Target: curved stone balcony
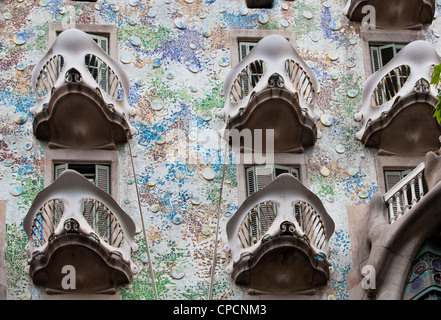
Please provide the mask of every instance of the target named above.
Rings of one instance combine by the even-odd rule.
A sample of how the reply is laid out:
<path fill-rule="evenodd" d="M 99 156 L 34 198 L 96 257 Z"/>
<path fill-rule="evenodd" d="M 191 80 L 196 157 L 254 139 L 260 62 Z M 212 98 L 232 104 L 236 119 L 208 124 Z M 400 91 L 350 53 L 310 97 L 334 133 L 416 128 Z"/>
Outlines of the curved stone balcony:
<path fill-rule="evenodd" d="M 129 282 L 139 268 L 131 261 L 132 252 L 137 250 L 137 246 L 133 241 L 135 233 L 135 225 L 131 218 L 125 213 L 110 195 L 90 182 L 80 174 L 72 170 L 66 170 L 49 186 L 40 192 L 36 197 L 23 222 L 23 226 L 29 240 L 25 248 L 30 258 L 27 270 L 35 285 L 46 287 L 47 293 L 115 293 L 115 287 Z M 62 286 L 63 266 L 74 266 L 76 275 L 76 285 L 74 290 L 67 290 Z"/>
<path fill-rule="evenodd" d="M 319 286 L 326 285 L 329 278 L 330 263 L 328 259 L 329 251 L 328 244 L 330 238 L 334 231 L 334 223 L 332 219 L 327 213 L 319 198 L 305 187 L 292 174 L 282 174 L 273 181 L 270 185 L 248 197 L 227 223 L 227 232 L 228 242 L 226 251 L 230 253 L 231 261 L 227 269 L 236 283 L 247 287 L 259 293 L 280 294 L 288 294 L 309 292 Z"/>
<path fill-rule="evenodd" d="M 435 0 L 390 0 L 386 1 L 382 0 L 348 0 L 343 12 L 349 19 L 350 21 L 361 22 L 365 16 L 369 13 L 367 6 L 373 6 L 375 9 L 375 17 L 376 23 L 375 28 L 388 29 L 422 29 L 423 26 L 431 24 L 434 18 L 435 10 Z"/>
<path fill-rule="evenodd" d="M 439 209 L 441 205 L 441 173 L 441 156 L 433 152 L 428 152 L 424 162 L 411 172 L 386 194 L 377 193 L 372 198 L 371 203 L 367 206 L 358 208 L 359 212 L 351 214 L 363 217 L 357 229 L 357 234 L 353 242 L 353 257 L 355 257 L 353 269 L 359 271 L 361 284 L 357 299 L 398 300 L 402 299 L 404 289 L 411 266 L 422 244 L 428 239 L 439 236 L 441 228 L 441 220 L 439 216 Z M 364 267 L 371 270 L 368 275 L 375 285 L 363 285 L 362 279 Z M 422 187 L 422 178 L 427 182 L 427 192 Z"/>
<path fill-rule="evenodd" d="M 126 142 L 136 131 L 129 121 L 129 117 L 136 112 L 128 103 L 129 87 L 129 80 L 123 68 L 103 51 L 88 34 L 76 29 L 69 29 L 59 35 L 47 53 L 34 68 L 31 83 L 36 96 L 36 104 L 31 108 L 31 112 L 35 117 L 33 125 L 34 134 L 39 139 L 49 142 L 49 147 L 56 148 L 103 149 L 115 149 L 115 144 Z"/>
<path fill-rule="evenodd" d="M 314 107 L 316 97 L 320 89 L 318 81 L 314 73 L 306 64 L 287 40 L 278 34 L 264 37 L 239 64 L 232 69 L 226 78 L 224 85 L 225 107 L 217 114 L 226 121 L 226 129 L 250 129 L 253 133 L 255 129 L 274 129 L 275 136 L 274 147 L 276 152 L 303 152 L 304 147 L 313 145 L 317 138 L 317 130 L 315 125 L 318 115 Z"/>
<path fill-rule="evenodd" d="M 416 155 L 423 155 L 427 152 L 438 150 L 441 128 L 433 117 L 434 109 L 437 103 L 437 93 L 435 88 L 429 85 L 432 77 L 433 66 L 438 65 L 441 60 L 432 46 L 425 41 L 414 41 L 406 46 L 386 65 L 368 78 L 364 87 L 361 111 L 355 115 L 355 120 L 361 123 L 361 128 L 355 136 L 367 147 L 374 147 L 379 149 L 379 154 Z"/>

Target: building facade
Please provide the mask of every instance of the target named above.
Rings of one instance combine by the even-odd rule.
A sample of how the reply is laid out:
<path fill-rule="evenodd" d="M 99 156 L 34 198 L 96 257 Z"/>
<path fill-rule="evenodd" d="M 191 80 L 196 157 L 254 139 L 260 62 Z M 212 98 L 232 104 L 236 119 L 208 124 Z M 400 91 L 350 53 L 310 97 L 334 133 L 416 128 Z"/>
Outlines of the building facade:
<path fill-rule="evenodd" d="M 341 0 L 123 0 L 119 1 L 7 0 L 0 3 L 0 122 L 0 299 L 188 299 L 313 299 L 317 300 L 382 299 L 439 299 L 441 286 L 441 219 L 438 214 L 441 127 L 433 116 L 438 99 L 436 86 L 430 84 L 434 67 L 440 64 L 439 4 L 434 0 L 377 1 Z"/>

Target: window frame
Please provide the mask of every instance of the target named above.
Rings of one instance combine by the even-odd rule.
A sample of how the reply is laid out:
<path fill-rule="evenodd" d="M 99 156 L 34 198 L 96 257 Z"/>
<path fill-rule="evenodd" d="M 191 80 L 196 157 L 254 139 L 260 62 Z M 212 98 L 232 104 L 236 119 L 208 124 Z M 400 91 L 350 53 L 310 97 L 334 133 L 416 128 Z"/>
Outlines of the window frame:
<path fill-rule="evenodd" d="M 120 176 L 119 167 L 119 152 L 116 150 L 86 150 L 64 149 L 47 149 L 45 152 L 45 156 L 46 160 L 44 166 L 44 188 L 48 187 L 55 179 L 55 165 L 64 163 L 79 164 L 87 164 L 104 165 L 109 166 L 109 174 L 110 184 L 109 182 L 110 194 L 119 204 L 119 174 Z"/>
<path fill-rule="evenodd" d="M 298 166 L 290 165 L 270 164 L 272 165 L 260 165 L 246 166 L 245 169 L 246 176 L 247 192 L 247 197 L 251 196 L 254 193 L 259 191 L 263 189 L 258 186 L 259 183 L 257 173 L 256 171 L 259 169 L 266 169 L 268 166 L 272 170 L 271 175 L 272 175 L 270 183 L 276 179 L 277 175 L 276 171 L 277 169 L 281 170 L 285 170 L 289 173 L 293 175 L 298 179 L 300 179 L 300 169 Z M 250 189 L 250 175 L 251 171 L 253 176 L 253 184 L 256 185 L 257 183 L 257 188 L 252 188 L 255 189 L 251 194 Z M 296 170 L 296 174 L 292 173 Z"/>
<path fill-rule="evenodd" d="M 239 49 L 239 42 L 258 42 L 263 38 L 267 36 L 276 34 L 285 37 L 291 44 L 296 49 L 296 37 L 294 31 L 286 30 L 247 30 L 249 29 L 241 30 L 237 29 L 229 30 L 230 48 L 230 56 L 231 66 L 234 67 L 240 62 Z"/>
<path fill-rule="evenodd" d="M 266 163 L 265 165 L 270 165 L 290 167 L 297 168 L 299 172 L 300 177 L 299 181 L 306 187 L 309 188 L 308 168 L 307 163 L 307 158 L 305 153 L 296 154 L 282 153 L 274 153 L 274 161 L 270 163 Z M 244 153 L 240 153 L 240 160 L 236 166 L 236 175 L 238 194 L 238 199 L 239 207 L 247 198 L 247 178 L 246 171 L 248 167 L 259 166 L 263 164 L 258 164 L 253 161 L 251 162 L 245 162 L 246 156 Z"/>

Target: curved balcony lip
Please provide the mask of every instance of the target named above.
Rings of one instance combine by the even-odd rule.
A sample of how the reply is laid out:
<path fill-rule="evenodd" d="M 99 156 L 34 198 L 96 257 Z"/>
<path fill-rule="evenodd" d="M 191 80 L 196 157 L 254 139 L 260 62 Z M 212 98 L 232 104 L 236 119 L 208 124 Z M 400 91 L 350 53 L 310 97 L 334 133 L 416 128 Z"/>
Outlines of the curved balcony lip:
<path fill-rule="evenodd" d="M 73 148 L 86 149 L 90 148 L 95 149 L 116 149 L 116 144 L 127 142 L 128 137 L 127 133 L 130 129 L 128 122 L 118 114 L 113 112 L 105 103 L 97 91 L 78 83 L 64 83 L 54 92 L 45 110 L 35 115 L 33 125 L 33 132 L 37 139 L 49 141 L 49 148 Z M 83 115 L 77 108 L 73 113 L 87 119 L 82 124 L 86 122 L 95 130 L 95 134 L 83 134 L 82 139 L 76 134 L 72 130 L 80 125 L 76 122 L 72 122 L 70 117 L 62 113 L 62 119 L 67 119 L 72 126 L 69 131 L 69 126 L 57 125 L 57 121 L 60 120 L 60 112 L 55 112 L 60 105 L 60 101 L 68 101 L 73 104 L 72 100 L 66 98 L 70 96 L 79 97 L 86 99 L 91 103 L 83 103 L 82 107 L 87 105 L 87 115 Z M 95 112 L 99 114 L 100 119 L 96 119 L 86 116 L 91 114 L 91 108 L 96 108 Z M 108 136 L 112 136 L 112 142 L 104 137 Z M 102 132 L 103 136 L 99 136 Z M 67 137 L 72 139 L 65 139 Z"/>
<path fill-rule="evenodd" d="M 316 76 L 312 69 L 306 64 L 287 39 L 279 35 L 270 35 L 261 39 L 246 57 L 230 71 L 225 80 L 224 85 L 225 107 L 217 114 L 228 122 L 228 121 L 238 116 L 241 108 L 245 108 L 248 104 L 253 92 L 257 93 L 268 87 L 268 80 L 274 74 L 279 74 L 284 80 L 284 88 L 289 91 L 296 92 L 295 88 L 286 74 L 285 63 L 288 60 L 292 60 L 298 63 L 308 76 L 316 93 L 320 92 L 320 86 Z M 245 98 L 238 102 L 230 102 L 230 95 L 231 88 L 235 80 L 242 70 L 250 63 L 257 60 L 262 60 L 265 66 L 265 70 L 263 75 L 256 86 L 253 91 L 248 94 Z M 309 116 L 315 120 L 319 117 L 313 107 L 313 100 L 310 105 L 299 96 L 300 104 L 302 110 L 307 110 Z"/>
<path fill-rule="evenodd" d="M 134 222 L 130 217 L 117 203 L 109 194 L 90 182 L 78 172 L 68 169 L 63 172 L 53 183 L 41 191 L 35 198 L 28 212 L 23 221 L 23 227 L 29 239 L 27 250 L 30 254 L 35 250 L 43 251 L 47 246 L 48 241 L 41 247 L 37 247 L 32 241 L 31 228 L 37 213 L 42 206 L 49 201 L 55 199 L 59 199 L 63 201 L 66 211 L 63 215 L 63 217 L 58 226 L 56 226 L 54 233 L 60 235 L 63 228 L 63 222 L 70 218 L 78 220 L 84 219 L 84 222 L 88 225 L 84 218 L 76 215 L 72 208 L 80 207 L 82 200 L 90 198 L 93 199 L 99 199 L 116 217 L 124 233 L 124 242 L 120 248 L 115 248 L 100 240 L 101 245 L 109 252 L 118 251 L 123 254 L 125 260 L 129 262 L 132 249 L 134 251 L 138 248 L 133 240 L 136 229 Z M 80 230 L 86 229 L 85 228 L 80 226 Z"/>
<path fill-rule="evenodd" d="M 241 117 L 230 119 L 226 126 L 227 129 L 262 129 L 266 128 L 267 118 L 261 114 L 262 108 L 267 107 L 267 111 L 270 107 L 272 112 L 276 110 L 282 112 L 281 108 L 285 109 L 289 105 L 288 112 L 285 112 L 283 118 L 286 122 L 273 120 L 277 125 L 273 128 L 269 128 L 277 131 L 281 131 L 288 134 L 279 134 L 279 138 L 275 140 L 274 152 L 283 152 L 302 153 L 305 147 L 313 146 L 317 139 L 317 129 L 314 121 L 303 113 L 299 106 L 299 95 L 296 93 L 292 93 L 282 88 L 266 88 L 259 93 L 253 96 L 250 100 L 247 108 Z M 271 104 L 275 102 L 278 106 L 274 108 Z M 252 151 L 244 147 L 243 150 Z M 250 125 L 250 120 L 254 125 Z M 283 148 L 278 147 L 282 144 Z"/>
<path fill-rule="evenodd" d="M 323 260 L 319 260 L 315 257 L 313 252 L 306 242 L 299 238 L 288 236 L 281 236 L 269 240 L 260 246 L 253 255 L 242 260 L 237 263 L 231 272 L 231 276 L 236 284 L 242 285 L 255 290 L 260 293 L 267 294 L 301 294 L 320 286 L 326 285 L 330 273 L 329 264 Z M 303 258 L 299 260 L 299 255 Z"/>
<path fill-rule="evenodd" d="M 424 155 L 429 151 L 435 151 L 439 149 L 440 145 L 439 137 L 441 134 L 441 129 L 433 115 L 433 109 L 437 102 L 437 98 L 431 94 L 412 92 L 402 98 L 398 99 L 391 110 L 383 117 L 377 121 L 373 122 L 366 128 L 361 139 L 364 146 L 369 147 L 378 148 L 378 154 L 389 155 Z M 424 126 L 420 125 L 424 122 Z M 408 115 L 413 114 L 413 117 Z"/>
<path fill-rule="evenodd" d="M 320 216 L 323 222 L 326 236 L 326 243 L 328 243 L 330 238 L 334 232 L 335 226 L 333 219 L 329 215 L 320 199 L 291 174 L 286 173 L 279 176 L 265 188 L 254 193 L 246 199 L 233 216 L 229 220 L 226 226 L 226 230 L 228 241 L 227 246 L 232 252 L 232 262 L 235 263 L 239 259 L 236 255 L 244 251 L 251 252 L 255 251 L 260 245 L 260 241 L 245 250 L 239 249 L 237 237 L 242 221 L 253 208 L 258 203 L 271 200 L 279 205 L 279 210 L 275 220 L 267 233 L 275 235 L 275 228 L 279 229 L 279 224 L 287 221 L 296 224 L 293 217 L 294 202 L 302 201 L 307 203 L 313 207 Z M 328 249 L 326 244 L 325 249 L 325 254 L 328 254 Z M 292 212 L 287 212 L 290 207 Z"/>
<path fill-rule="evenodd" d="M 77 293 L 99 293 L 112 294 L 116 293 L 116 287 L 129 283 L 133 277 L 133 270 L 131 266 L 117 256 L 111 255 L 94 240 L 89 237 L 85 237 L 80 234 L 63 234 L 50 242 L 45 252 L 45 256 L 40 259 L 33 260 L 29 267 L 28 273 L 35 285 L 46 287 L 47 294 Z M 58 271 L 66 264 L 73 265 L 76 269 L 77 274 L 81 274 L 84 280 L 77 283 L 77 288 L 65 290 L 61 285 L 64 274 Z M 72 256 L 73 250 L 77 255 Z M 82 259 L 82 256 L 87 259 Z"/>
<path fill-rule="evenodd" d="M 364 134 L 369 123 L 376 121 L 381 118 L 384 113 L 388 113 L 395 104 L 398 99 L 414 92 L 414 87 L 416 82 L 421 79 L 426 79 L 430 84 L 431 78 L 431 66 L 440 64 L 441 60 L 433 47 L 427 42 L 423 40 L 417 40 L 407 45 L 387 64 L 382 68 L 370 76 L 366 81 L 363 92 L 361 111 L 355 115 L 355 120 L 361 123 L 363 127 L 356 133 L 357 139 L 362 140 Z M 371 98 L 375 90 L 378 83 L 392 70 L 402 65 L 408 65 L 410 68 L 410 75 L 404 85 L 394 97 L 380 106 L 373 106 L 371 103 Z M 434 87 L 430 87 L 430 94 L 436 97 L 437 93 Z"/>
<path fill-rule="evenodd" d="M 435 0 L 414 0 L 420 3 L 420 10 L 414 9 L 413 7 L 410 9 L 403 8 L 402 10 L 390 9 L 393 10 L 388 19 L 384 18 L 386 21 L 381 21 L 377 16 L 376 23 L 376 28 L 385 28 L 389 29 L 392 27 L 399 29 L 421 29 L 424 25 L 431 24 L 434 18 L 435 12 Z M 372 0 L 347 0 L 347 2 L 343 9 L 343 14 L 348 17 L 352 21 L 361 22 L 365 14 L 370 12 L 363 13 L 362 8 L 369 5 L 375 6 L 379 3 L 384 4 L 386 1 Z M 405 25 L 402 21 L 397 21 L 396 16 L 401 11 L 411 12 L 413 16 L 403 20 L 407 20 Z M 395 4 L 400 2 L 408 4 L 411 0 L 395 0 Z M 428 8 L 432 13 L 428 15 L 426 10 L 423 16 L 423 8 Z M 388 7 L 394 8 L 394 4 L 390 3 L 393 1 L 388 1 L 387 4 Z M 396 24 L 397 22 L 400 24 L 393 26 L 390 24 L 391 22 Z M 417 2 L 410 5 L 417 6 Z"/>
<path fill-rule="evenodd" d="M 87 54 L 91 54 L 98 57 L 114 71 L 121 83 L 122 88 L 124 92 L 124 97 L 120 100 L 114 99 L 108 95 L 108 93 L 100 89 L 100 92 L 105 103 L 113 105 L 116 112 L 126 119 L 130 128 L 131 133 L 134 134 L 135 130 L 130 123 L 128 119 L 130 115 L 135 115 L 135 110 L 128 104 L 128 97 L 130 90 L 130 84 L 128 76 L 122 67 L 102 50 L 94 40 L 84 32 L 77 29 L 69 29 L 62 32 L 55 40 L 52 46 L 38 64 L 34 67 L 31 78 L 31 82 L 32 88 L 36 88 L 37 82 L 40 72 L 48 61 L 54 56 L 61 55 L 64 60 L 64 64 L 57 79 L 54 84 L 52 90 L 56 90 L 65 83 L 65 73 L 72 68 L 76 69 L 81 75 L 82 79 L 81 83 L 93 89 L 100 88 L 88 70 L 84 60 Z M 42 112 L 45 104 L 49 103 L 51 96 L 50 92 L 44 96 L 36 98 L 37 102 L 30 110 L 34 115 Z"/>

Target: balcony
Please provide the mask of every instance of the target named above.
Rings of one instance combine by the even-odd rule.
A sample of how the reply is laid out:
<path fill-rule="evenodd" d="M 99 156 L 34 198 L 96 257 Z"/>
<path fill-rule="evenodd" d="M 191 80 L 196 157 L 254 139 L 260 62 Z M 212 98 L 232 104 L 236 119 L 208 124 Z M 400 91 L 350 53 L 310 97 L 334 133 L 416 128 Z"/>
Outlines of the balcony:
<path fill-rule="evenodd" d="M 366 147 L 379 148 L 379 154 L 400 155 L 424 155 L 429 151 L 437 151 L 440 143 L 441 128 L 433 117 L 434 109 L 437 102 L 435 87 L 429 85 L 433 66 L 440 64 L 440 59 L 432 46 L 424 41 L 414 41 L 406 46 L 387 64 L 368 78 L 364 87 L 361 111 L 355 115 L 355 120 L 361 123 L 361 129 L 356 134 Z"/>
<path fill-rule="evenodd" d="M 315 125 L 318 115 L 314 108 L 316 97 L 320 89 L 318 81 L 314 73 L 306 64 L 287 40 L 281 36 L 271 35 L 262 39 L 241 62 L 230 71 L 224 84 L 225 104 L 223 109 L 218 115 L 225 120 L 227 129 L 235 129 L 239 130 L 248 129 L 252 132 L 256 129 L 262 129 L 265 134 L 265 129 L 274 129 L 275 136 L 274 145 L 275 152 L 287 152 L 302 153 L 305 147 L 314 145 L 317 138 L 317 130 Z M 264 135 L 262 146 L 266 147 Z"/>
<path fill-rule="evenodd" d="M 389 218 L 389 222 L 392 223 L 399 219 L 405 214 L 411 210 L 413 206 L 417 204 L 424 196 L 424 185 L 423 178 L 425 166 L 424 162 L 419 165 L 415 169 L 384 195 L 384 200 L 388 207 Z"/>
<path fill-rule="evenodd" d="M 235 283 L 249 288 L 250 292 L 265 294 L 291 294 L 312 293 L 316 287 L 326 285 L 329 278 L 329 271 L 330 263 L 328 259 L 329 253 L 328 242 L 334 231 L 334 222 L 327 213 L 319 198 L 306 188 L 292 174 L 282 174 L 266 187 L 247 198 L 227 223 L 227 232 L 228 242 L 226 251 L 230 253 L 231 261 L 227 269 Z"/>
<path fill-rule="evenodd" d="M 129 86 L 129 81 L 125 71 L 102 50 L 88 34 L 75 29 L 69 29 L 59 35 L 48 52 L 34 68 L 32 76 L 32 87 L 36 95 L 36 104 L 31 108 L 31 112 L 34 116 L 33 130 L 36 137 L 41 140 L 48 142 L 50 148 L 109 149 L 115 149 L 115 144 L 126 142 L 135 132 L 128 118 L 136 112 L 128 104 Z"/>
<path fill-rule="evenodd" d="M 439 182 L 441 178 L 441 156 L 433 152 L 429 152 L 426 156 L 426 160 L 400 181 L 390 191 L 383 195 L 379 193 L 374 195 L 370 204 L 365 208 L 359 208 L 360 212 L 352 212 L 353 215 L 363 216 L 365 211 L 365 217 L 356 227 L 358 233 L 355 237 L 354 245 L 358 243 L 353 249 L 354 265 L 354 270 L 363 271 L 363 267 L 370 266 L 374 271 L 375 287 L 368 286 L 363 288 L 364 296 L 359 295 L 356 299 L 398 300 L 402 299 L 410 268 L 420 248 L 427 239 L 438 236 L 441 229 L 441 220 L 439 216 L 439 209 L 441 205 L 441 186 Z M 423 181 L 427 182 L 427 189 L 423 187 Z"/>
<path fill-rule="evenodd" d="M 349 19 L 351 21 L 358 22 L 362 22 L 363 18 L 369 13 L 366 6 L 373 6 L 375 9 L 376 28 L 381 29 L 421 29 L 426 25 L 430 25 L 434 19 L 435 9 L 435 0 L 391 0 L 387 1 L 379 0 L 348 0 L 343 12 Z"/>
<path fill-rule="evenodd" d="M 139 269 L 131 260 L 132 252 L 137 250 L 137 245 L 132 241 L 135 234 L 135 225 L 131 218 L 124 212 L 109 194 L 94 185 L 80 174 L 72 170 L 65 170 L 59 178 L 37 195 L 23 222 L 23 226 L 29 240 L 26 249 L 29 257 L 27 270 L 35 285 L 45 287 L 48 294 L 69 293 L 103 293 L 112 294 L 116 292 L 116 287 L 130 282 L 133 275 Z M 63 288 L 63 266 L 74 266 L 76 277 L 75 288 Z"/>

